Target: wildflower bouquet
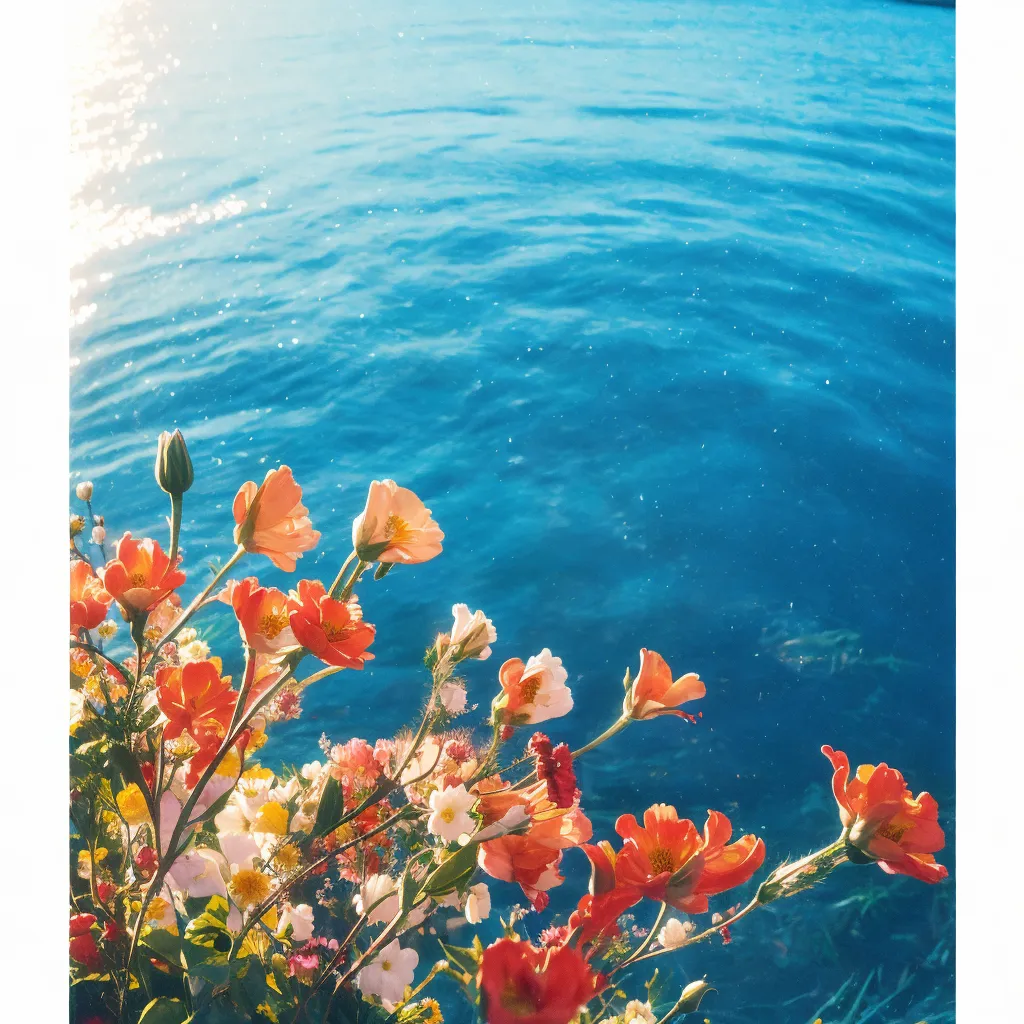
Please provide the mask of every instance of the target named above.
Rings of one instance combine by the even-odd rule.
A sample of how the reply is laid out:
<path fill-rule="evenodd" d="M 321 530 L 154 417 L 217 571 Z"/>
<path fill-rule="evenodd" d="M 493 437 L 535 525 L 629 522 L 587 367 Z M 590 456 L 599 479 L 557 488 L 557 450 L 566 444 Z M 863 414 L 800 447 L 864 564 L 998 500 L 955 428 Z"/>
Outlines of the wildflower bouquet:
<path fill-rule="evenodd" d="M 461 670 L 489 657 L 497 632 L 485 614 L 456 603 L 451 632 L 436 637 L 424 656 L 429 683 L 419 719 L 394 738 L 321 741 L 322 759 L 276 772 L 258 762 L 271 725 L 300 716 L 306 688 L 372 661 L 377 631 L 365 618 L 355 590 L 365 582 L 441 554 L 443 534 L 418 496 L 388 480 L 374 482 L 352 529 L 353 550 L 331 583 L 301 578 L 289 593 L 231 573 L 245 556 L 262 556 L 289 573 L 320 540 L 287 465 L 242 485 L 233 502 L 235 551 L 186 607 L 178 595 L 187 578 L 178 549 L 184 495 L 194 480 L 185 440 L 177 431 L 160 437 L 155 476 L 171 504 L 169 549 L 126 532 L 108 552 L 104 521 L 92 509 L 92 484 L 76 487 L 87 514 L 72 516 L 70 577 L 71 761 L 70 965 L 73 1020 L 177 1024 L 189 1021 L 354 1021 L 440 1024 L 435 978 L 453 979 L 487 1024 L 664 1023 L 697 1009 L 711 986 L 701 980 L 661 1001 L 641 981 L 648 962 L 716 936 L 728 942 L 733 925 L 761 906 L 811 887 L 847 861 L 938 883 L 947 873 L 932 855 L 945 845 L 936 803 L 926 792 L 914 797 L 899 772 L 883 764 L 851 770 L 846 755 L 826 746 L 842 830 L 834 844 L 769 872 L 749 899 L 697 926 L 711 899 L 748 883 L 766 860 L 765 842 L 748 833 L 734 840 L 728 817 L 710 810 L 702 829 L 664 802 L 617 818 L 617 842 L 596 837 L 583 809 L 573 763 L 629 727 L 663 715 L 695 724 L 700 716 L 681 709 L 705 695 L 705 684 L 692 672 L 676 678 L 660 654 L 642 648 L 636 675 L 626 670 L 621 714 L 607 730 L 576 751 L 536 729 L 574 707 L 565 667 L 549 650 L 502 663 L 484 737 L 476 736 Z M 487 878 L 518 884 L 529 908 L 515 906 L 501 921 L 497 941 L 442 942 L 430 918 L 461 913 L 472 927 L 493 914 Z M 563 858 L 572 847 L 590 862 L 590 881 L 567 921 L 542 922 L 551 889 L 564 883 Z M 236 685 L 196 625 L 215 613 L 235 620 L 244 664 Z M 626 910 L 649 902 L 652 924 L 638 936 L 619 926 Z M 116 659 L 114 637 L 125 628 L 134 652 Z M 80 547 L 88 526 L 95 558 Z M 107 616 L 116 604 L 124 627 Z"/>

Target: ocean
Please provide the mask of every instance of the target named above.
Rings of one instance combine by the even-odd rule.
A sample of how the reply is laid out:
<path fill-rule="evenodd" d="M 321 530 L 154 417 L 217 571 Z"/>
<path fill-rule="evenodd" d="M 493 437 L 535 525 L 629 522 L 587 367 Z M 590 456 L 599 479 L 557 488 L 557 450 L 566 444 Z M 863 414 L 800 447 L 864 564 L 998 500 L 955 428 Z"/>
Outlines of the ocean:
<path fill-rule="evenodd" d="M 580 745 L 616 718 L 624 671 L 647 646 L 708 683 L 696 726 L 671 718 L 635 725 L 578 765 L 584 805 L 599 838 L 611 838 L 615 816 L 666 801 L 700 823 L 710 806 L 766 840 L 769 866 L 830 842 L 839 830 L 822 743 L 846 750 L 854 763 L 886 761 L 937 798 L 954 873 L 954 16 L 948 8 L 868 0 L 734 0 L 380 4 L 318 0 L 279 2 L 92 0 L 78 11 L 73 80 L 70 487 L 88 477 L 111 538 L 128 529 L 165 538 L 167 506 L 151 475 L 157 434 L 182 429 L 196 469 L 181 532 L 190 592 L 231 549 L 231 502 L 240 483 L 289 464 L 323 539 L 291 578 L 256 557 L 242 567 L 279 586 L 337 573 L 370 480 L 390 477 L 422 496 L 446 534 L 443 556 L 360 587 L 365 616 L 377 625 L 376 658 L 363 673 L 344 672 L 308 694 L 302 719 L 276 727 L 263 762 L 314 760 L 319 737 L 388 736 L 415 717 L 424 693 L 423 651 L 458 601 L 486 610 L 499 631 L 492 658 L 468 670 L 472 725 L 484 722 L 502 660 L 550 648 L 566 665 L 577 708 L 547 729 L 554 740 Z M 737 925 L 733 939 L 672 957 L 673 983 L 708 974 L 718 990 L 701 1009 L 714 1024 L 952 1020 L 953 880 L 936 887 L 848 865 L 812 893 L 779 903 Z M 572 851 L 551 911 L 564 914 L 586 885 L 586 859 Z M 229 665 L 237 661 L 230 623 L 208 624 Z M 520 899 L 514 888 L 493 884 L 497 909 Z"/>

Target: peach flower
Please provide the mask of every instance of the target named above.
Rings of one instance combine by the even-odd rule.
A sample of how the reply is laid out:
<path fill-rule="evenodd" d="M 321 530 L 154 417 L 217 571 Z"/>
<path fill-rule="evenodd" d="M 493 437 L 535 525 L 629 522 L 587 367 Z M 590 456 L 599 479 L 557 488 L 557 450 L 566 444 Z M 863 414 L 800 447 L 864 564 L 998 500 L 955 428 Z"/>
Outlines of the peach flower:
<path fill-rule="evenodd" d="M 279 568 L 290 572 L 296 569 L 296 559 L 316 546 L 321 534 L 312 528 L 307 509 L 302 503 L 302 490 L 294 480 L 290 467 L 283 465 L 277 469 L 268 471 L 263 482 L 258 488 L 254 481 L 244 483 L 235 497 L 232 510 L 236 525 L 234 536 L 235 542 L 250 552 L 265 555 Z"/>
<path fill-rule="evenodd" d="M 705 696 L 707 689 L 696 673 L 687 673 L 674 681 L 668 665 L 658 653 L 647 649 L 640 649 L 640 670 L 624 700 L 623 714 L 638 720 L 644 720 L 663 715 L 674 715 L 694 721 L 694 716 L 678 709 L 679 705 Z"/>
<path fill-rule="evenodd" d="M 537 655 L 532 656 L 525 665 L 520 658 L 508 659 L 499 670 L 499 681 L 503 691 L 492 703 L 493 721 L 511 725 L 535 724 L 567 714 L 573 707 L 572 693 L 566 685 L 567 675 L 560 658 L 552 656 L 550 649 L 545 648 Z"/>
<path fill-rule="evenodd" d="M 934 854 L 945 846 L 944 832 L 938 823 L 938 804 L 930 794 L 923 792 L 914 797 L 900 772 L 882 763 L 878 765 L 860 765 L 851 780 L 848 755 L 825 745 L 820 750 L 832 763 L 834 770 L 832 787 L 849 845 L 866 858 L 877 862 L 882 869 L 891 874 L 904 874 L 929 883 L 937 883 L 948 876 L 947 868 L 935 861 Z"/>
<path fill-rule="evenodd" d="M 126 620 L 156 607 L 187 579 L 185 573 L 173 566 L 157 541 L 149 538 L 135 540 L 126 532 L 117 545 L 115 556 L 100 572 L 105 590 L 117 601 Z"/>
<path fill-rule="evenodd" d="M 91 630 L 103 622 L 113 597 L 103 589 L 101 581 L 93 572 L 89 564 L 82 560 L 76 559 L 71 562 L 70 571 L 70 632 L 77 635 L 81 629 Z"/>
<path fill-rule="evenodd" d="M 394 480 L 374 481 L 370 484 L 365 510 L 353 521 L 353 545 L 359 558 L 365 562 L 402 563 L 412 564 L 426 561 L 441 554 L 444 535 L 421 500 L 411 490 L 397 486 Z"/>
<path fill-rule="evenodd" d="M 367 651 L 375 636 L 375 627 L 363 621 L 361 610 L 355 596 L 344 602 L 329 598 L 321 581 L 302 580 L 291 594 L 288 605 L 292 630 L 297 641 L 325 663 L 349 668 L 362 669 L 366 660 L 373 660 L 374 655 Z"/>

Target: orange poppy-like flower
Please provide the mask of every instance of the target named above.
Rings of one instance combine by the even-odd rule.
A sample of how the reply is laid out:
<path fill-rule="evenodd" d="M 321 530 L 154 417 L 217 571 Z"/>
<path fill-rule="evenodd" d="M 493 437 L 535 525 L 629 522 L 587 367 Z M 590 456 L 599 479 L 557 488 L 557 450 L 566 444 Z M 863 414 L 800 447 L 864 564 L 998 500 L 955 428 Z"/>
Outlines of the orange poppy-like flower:
<path fill-rule="evenodd" d="M 929 883 L 937 883 L 948 876 L 946 867 L 936 862 L 934 855 L 945 846 L 944 832 L 938 823 L 938 804 L 929 793 L 923 792 L 914 797 L 900 772 L 884 764 L 859 766 L 855 775 L 850 779 L 850 764 L 847 755 L 826 745 L 820 749 L 833 765 L 832 787 L 849 845 L 891 874 L 904 874 Z"/>
<path fill-rule="evenodd" d="M 609 842 L 602 841 L 594 845 L 585 844 L 581 848 L 590 861 L 592 870 L 589 892 L 580 899 L 577 908 L 569 918 L 569 930 L 579 929 L 578 946 L 607 938 L 614 938 L 618 933 L 617 919 L 629 908 L 640 902 L 644 894 L 638 887 L 618 884 L 615 873 L 616 853 Z"/>
<path fill-rule="evenodd" d="M 115 556 L 100 572 L 104 588 L 120 606 L 127 621 L 156 607 L 187 579 L 185 573 L 170 564 L 170 560 L 157 541 L 150 538 L 135 541 L 127 531 L 117 545 Z"/>
<path fill-rule="evenodd" d="M 411 564 L 424 562 L 441 554 L 444 535 L 421 500 L 410 489 L 399 487 L 393 480 L 375 481 L 371 483 L 364 511 L 353 521 L 353 545 L 359 558 L 366 562 L 402 563 Z"/>
<path fill-rule="evenodd" d="M 529 818 L 529 825 L 524 833 L 507 834 L 479 843 L 478 864 L 483 871 L 492 877 L 519 884 L 535 909 L 542 910 L 548 902 L 547 891 L 561 884 L 565 880 L 559 869 L 563 850 L 586 843 L 592 836 L 592 825 L 581 810 L 577 798 L 569 807 L 559 807 L 548 798 L 546 783 L 540 782 L 524 790 L 490 792 L 481 796 L 478 806 L 485 826 L 504 817 L 517 806 L 522 808 L 524 816 Z"/>
<path fill-rule="evenodd" d="M 82 629 L 91 630 L 104 621 L 110 604 L 114 598 L 104 590 L 101 580 L 93 573 L 88 563 L 79 559 L 71 561 L 70 574 L 70 633 L 77 634 Z"/>
<path fill-rule="evenodd" d="M 690 819 L 679 819 L 675 808 L 665 804 L 654 804 L 644 814 L 644 826 L 640 826 L 632 814 L 621 815 L 615 824 L 616 831 L 624 840 L 623 848 L 615 858 L 614 871 L 617 885 L 638 890 L 649 898 L 665 902 L 686 913 L 701 913 L 707 910 L 707 897 L 747 882 L 766 857 L 764 841 L 749 834 L 728 845 L 732 830 L 730 820 L 719 812 L 710 810 L 702 836 Z"/>
<path fill-rule="evenodd" d="M 329 597 L 320 581 L 301 580 L 288 601 L 291 628 L 297 641 L 325 663 L 349 668 L 362 669 L 366 660 L 372 660 L 374 655 L 367 650 L 375 636 L 375 627 L 363 621 L 361 610 L 355 597 L 344 603 Z"/>
<path fill-rule="evenodd" d="M 640 649 L 640 670 L 624 700 L 624 714 L 638 720 L 645 720 L 661 715 L 673 715 L 695 721 L 695 716 L 677 709 L 679 705 L 705 696 L 707 689 L 696 673 L 687 673 L 674 681 L 668 665 L 658 653 L 647 649 Z"/>
<path fill-rule="evenodd" d="M 233 538 L 249 552 L 266 555 L 277 567 L 286 571 L 295 571 L 296 559 L 316 546 L 321 534 L 313 529 L 307 509 L 302 503 L 302 489 L 294 480 L 290 467 L 283 465 L 279 468 L 268 471 L 262 484 L 257 487 L 254 481 L 244 483 L 235 497 L 232 510 L 236 525 Z"/>
<path fill-rule="evenodd" d="M 594 996 L 598 987 L 598 978 L 576 950 L 567 946 L 536 949 L 531 943 L 511 938 L 502 938 L 484 950 L 479 969 L 477 983 L 481 994 L 482 1016 L 486 1024 L 568 1024 Z"/>
<path fill-rule="evenodd" d="M 215 739 L 225 736 L 239 695 L 230 685 L 230 677 L 222 677 L 220 659 L 211 660 L 188 663 L 183 666 L 162 665 L 156 672 L 157 704 L 168 720 L 164 730 L 164 739 L 174 739 L 186 731 L 202 746 L 206 746 Z"/>
<path fill-rule="evenodd" d="M 276 588 L 261 587 L 256 577 L 247 577 L 230 588 L 230 601 L 239 623 L 240 632 L 246 644 L 259 654 L 272 655 L 298 646 L 289 621 L 288 597 Z"/>

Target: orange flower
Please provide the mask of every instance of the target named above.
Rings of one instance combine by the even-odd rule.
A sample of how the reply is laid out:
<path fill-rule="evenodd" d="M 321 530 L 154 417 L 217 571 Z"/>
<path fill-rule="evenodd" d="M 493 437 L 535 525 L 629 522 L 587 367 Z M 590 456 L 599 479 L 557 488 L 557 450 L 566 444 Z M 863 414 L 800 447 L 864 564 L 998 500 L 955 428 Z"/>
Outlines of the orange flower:
<path fill-rule="evenodd" d="M 262 587 L 255 577 L 247 577 L 230 588 L 230 601 L 238 619 L 240 632 L 246 644 L 259 654 L 273 655 L 298 645 L 289 622 L 288 597 L 279 589 Z"/>
<path fill-rule="evenodd" d="M 547 784 L 540 782 L 524 790 L 512 791 L 494 790 L 481 796 L 479 808 L 485 826 L 502 818 L 518 805 L 529 819 L 529 826 L 524 833 L 503 835 L 480 843 L 477 862 L 483 871 L 492 877 L 518 883 L 535 909 L 543 909 L 548 902 L 547 891 L 561 884 L 565 880 L 559 869 L 563 850 L 586 843 L 592 836 L 592 825 L 581 810 L 577 799 L 571 806 L 560 808 L 547 798 Z"/>
<path fill-rule="evenodd" d="M 319 581 L 302 580 L 291 594 L 288 604 L 291 628 L 297 641 L 325 663 L 349 668 L 362 669 L 365 662 L 375 656 L 367 651 L 375 636 L 375 627 L 362 621 L 361 610 L 354 595 L 348 602 L 337 601 L 327 595 L 323 584 Z"/>
<path fill-rule="evenodd" d="M 696 673 L 688 673 L 673 682 L 672 675 L 668 665 L 657 652 L 640 649 L 640 669 L 624 702 L 624 714 L 638 720 L 643 720 L 662 715 L 674 715 L 695 721 L 694 716 L 678 709 L 679 705 L 705 696 L 706 688 Z"/>
<path fill-rule="evenodd" d="M 573 707 L 572 690 L 565 684 L 568 676 L 560 658 L 553 656 L 549 648 L 544 648 L 539 654 L 531 656 L 525 664 L 518 658 L 509 659 L 499 668 L 499 680 L 502 690 L 492 703 L 492 721 L 512 725 L 535 724 L 566 715 Z"/>
<path fill-rule="evenodd" d="M 728 817 L 710 810 L 702 837 L 690 819 L 679 819 L 675 808 L 665 804 L 654 804 L 644 813 L 644 827 L 639 826 L 633 814 L 621 815 L 615 824 L 616 832 L 626 841 L 614 862 L 616 885 L 637 889 L 649 898 L 666 902 L 685 913 L 701 913 L 707 911 L 707 897 L 745 883 L 762 864 L 765 856 L 765 846 L 761 839 L 749 834 L 727 846 L 732 830 Z"/>
<path fill-rule="evenodd" d="M 934 854 L 945 846 L 944 832 L 937 822 L 938 804 L 926 791 L 913 797 L 900 772 L 882 763 L 877 766 L 860 765 L 854 777 L 850 779 L 850 764 L 847 755 L 826 745 L 820 750 L 832 763 L 834 770 L 832 786 L 849 845 L 891 874 L 904 874 L 929 883 L 937 883 L 948 876 L 947 868 L 935 861 Z"/>
<path fill-rule="evenodd" d="M 70 573 L 70 633 L 77 635 L 81 629 L 90 630 L 99 625 L 105 618 L 110 604 L 113 599 L 103 588 L 102 583 L 85 561 L 76 559 L 71 562 Z"/>
<path fill-rule="evenodd" d="M 147 538 L 137 541 L 126 532 L 118 543 L 115 556 L 100 572 L 105 590 L 117 601 L 126 620 L 153 609 L 186 580 L 185 573 L 177 569 L 177 562 L 173 567 L 157 541 Z"/>
<path fill-rule="evenodd" d="M 164 740 L 173 739 L 185 731 L 203 747 L 225 735 L 239 694 L 230 687 L 230 677 L 220 677 L 221 664 L 218 658 L 206 661 L 195 662 L 179 667 L 165 664 L 158 669 L 156 677 L 158 707 L 169 718 L 164 730 Z"/>
<path fill-rule="evenodd" d="M 579 954 L 572 947 L 536 948 L 527 942 L 511 938 L 502 938 L 487 948 L 482 955 L 477 981 L 481 996 L 482 1016 L 486 1024 L 568 1024 L 593 997 L 598 987 L 598 979 Z"/>
<path fill-rule="evenodd" d="M 301 502 L 302 490 L 294 480 L 291 469 L 285 465 L 279 468 L 268 471 L 263 482 L 258 488 L 254 481 L 244 483 L 234 499 L 233 514 L 236 524 L 234 535 L 235 542 L 250 552 L 266 555 L 277 567 L 286 571 L 295 571 L 296 559 L 316 546 L 321 535 L 312 528 L 307 509 Z"/>
<path fill-rule="evenodd" d="M 617 856 L 610 843 L 602 841 L 595 845 L 584 845 L 580 847 L 590 860 L 592 869 L 589 893 L 581 897 L 576 910 L 569 918 L 570 930 L 580 929 L 578 941 L 579 946 L 602 939 L 615 937 L 618 933 L 617 919 L 629 908 L 633 906 L 643 898 L 643 892 L 636 887 L 620 885 L 616 881 L 615 866 Z"/>
<path fill-rule="evenodd" d="M 353 522 L 353 545 L 359 558 L 366 562 L 401 562 L 409 564 L 424 562 L 441 554 L 444 535 L 421 500 L 410 490 L 400 487 L 392 480 L 376 481 L 371 482 L 365 509 Z"/>

